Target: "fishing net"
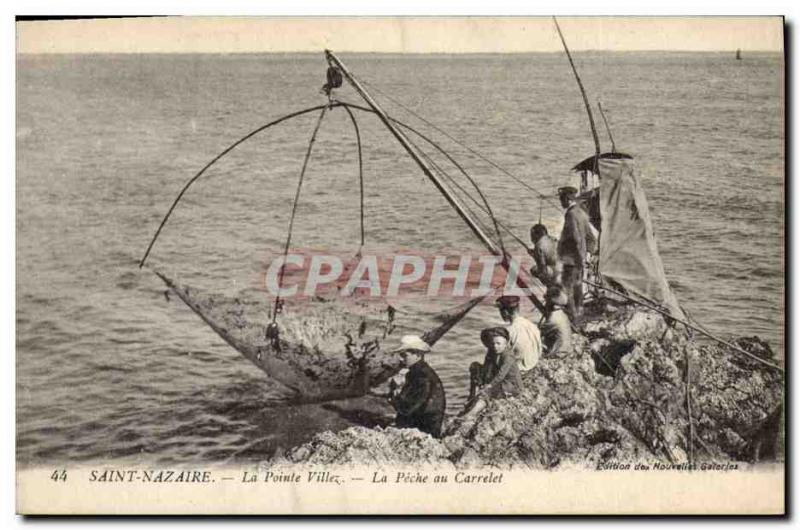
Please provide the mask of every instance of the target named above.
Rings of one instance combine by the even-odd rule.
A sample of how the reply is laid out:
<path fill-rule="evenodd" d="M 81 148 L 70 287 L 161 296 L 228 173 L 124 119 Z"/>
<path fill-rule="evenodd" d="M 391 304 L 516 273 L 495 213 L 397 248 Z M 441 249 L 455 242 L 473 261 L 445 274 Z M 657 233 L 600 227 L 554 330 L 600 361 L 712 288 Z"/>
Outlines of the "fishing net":
<path fill-rule="evenodd" d="M 270 305 L 262 292 L 242 292 L 236 296 L 207 293 L 191 287 L 181 285 L 162 274 L 157 273 L 171 290 L 227 342 L 273 379 L 281 383 L 292 392 L 291 400 L 298 402 L 317 402 L 364 395 L 371 388 L 379 385 L 398 373 L 404 366 L 400 355 L 393 351 L 399 341 L 394 338 L 400 316 L 391 306 L 384 304 L 370 304 L 351 299 L 318 299 L 286 308 L 275 320 L 278 329 L 277 340 L 268 336 L 267 329 L 271 320 Z M 430 344 L 434 344 L 485 297 L 478 297 L 438 315 L 439 325 L 421 335 Z"/>

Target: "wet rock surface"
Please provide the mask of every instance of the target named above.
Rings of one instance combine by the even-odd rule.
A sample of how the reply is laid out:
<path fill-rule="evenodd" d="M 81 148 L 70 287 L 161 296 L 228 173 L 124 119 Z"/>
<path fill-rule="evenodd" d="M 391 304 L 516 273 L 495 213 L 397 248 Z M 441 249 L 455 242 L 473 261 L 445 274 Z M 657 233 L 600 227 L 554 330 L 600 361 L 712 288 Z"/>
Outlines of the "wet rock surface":
<path fill-rule="evenodd" d="M 690 462 L 782 460 L 782 415 L 783 374 L 715 344 L 701 344 L 691 340 L 681 326 L 671 328 L 660 314 L 624 306 L 595 308 L 599 316 L 586 316 L 582 335 L 574 337 L 573 351 L 558 357 L 543 357 L 535 368 L 524 376 L 525 389 L 519 397 L 492 401 L 482 412 L 466 421 L 462 416 L 448 419 L 441 440 L 412 429 L 373 429 L 355 427 L 336 433 L 319 433 L 312 441 L 290 451 L 284 458 L 293 463 L 321 463 L 434 464 L 461 467 L 489 466 L 549 469 L 567 466 L 591 467 L 611 463 L 658 462 L 678 465 Z M 741 338 L 736 344 L 757 356 L 775 361 L 773 352 L 758 338 Z M 687 408 L 687 387 L 692 398 Z"/>

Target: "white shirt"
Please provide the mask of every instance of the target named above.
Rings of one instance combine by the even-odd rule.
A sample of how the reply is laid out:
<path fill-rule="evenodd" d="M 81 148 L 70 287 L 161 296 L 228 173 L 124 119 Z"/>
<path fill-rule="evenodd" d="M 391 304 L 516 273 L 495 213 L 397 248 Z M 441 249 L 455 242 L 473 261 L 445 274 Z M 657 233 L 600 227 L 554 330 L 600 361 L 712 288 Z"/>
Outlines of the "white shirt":
<path fill-rule="evenodd" d="M 510 345 L 516 356 L 519 369 L 523 372 L 529 371 L 537 364 L 541 354 L 542 346 L 540 332 L 537 326 L 527 319 L 516 314 L 511 324 L 507 328 L 509 332 L 510 341 Z"/>

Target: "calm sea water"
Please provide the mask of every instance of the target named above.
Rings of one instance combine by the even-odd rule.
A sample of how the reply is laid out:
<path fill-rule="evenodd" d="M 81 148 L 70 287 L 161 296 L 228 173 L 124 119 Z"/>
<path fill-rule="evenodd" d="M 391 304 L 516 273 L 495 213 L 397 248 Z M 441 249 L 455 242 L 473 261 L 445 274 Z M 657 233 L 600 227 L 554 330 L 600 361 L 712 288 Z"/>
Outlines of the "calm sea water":
<path fill-rule="evenodd" d="M 323 406 L 283 407 L 269 403 L 275 386 L 177 301 L 167 302 L 158 278 L 135 267 L 159 221 L 183 183 L 221 149 L 250 130 L 288 112 L 319 104 L 326 65 L 320 55 L 256 55 L 22 56 L 17 59 L 16 295 L 17 335 L 17 434 L 19 462 L 24 465 L 58 459 L 178 462 L 258 458 L 303 441 L 317 431 L 371 420 L 376 403 L 368 399 Z M 592 99 L 602 99 L 619 149 L 637 157 L 666 269 L 680 301 L 706 326 L 725 336 L 758 334 L 782 350 L 783 323 L 784 201 L 783 62 L 780 55 L 752 55 L 737 63 L 732 54 L 578 53 L 577 62 Z M 547 193 L 577 179 L 568 169 L 594 151 L 580 97 L 564 56 L 557 54 L 465 56 L 343 55 L 355 73 Z M 308 115 L 255 138 L 213 169 L 186 197 L 154 249 L 151 261 L 199 287 L 227 293 L 258 285 L 259 270 L 282 244 L 296 180 L 315 117 Z M 367 250 L 413 248 L 425 251 L 480 252 L 481 246 L 375 118 L 360 118 L 365 150 Z M 338 109 L 325 119 L 308 173 L 295 234 L 296 245 L 355 252 L 359 235 L 355 143 L 347 114 Z M 479 308 L 439 344 L 430 361 L 445 380 L 451 411 L 464 400 L 467 363 L 482 357 L 476 333 L 498 317 L 491 308 Z M 499 216 L 523 236 L 539 216 L 540 200 L 517 184 L 445 140 L 444 144 L 475 174 Z M 424 329 L 450 301 L 418 301 L 406 305 L 410 329 Z M 557 230 L 561 213 L 546 203 L 542 208 L 545 223 Z M 390 113 L 432 132 L 380 95 Z M 350 90 L 343 90 L 342 99 L 358 100 Z"/>

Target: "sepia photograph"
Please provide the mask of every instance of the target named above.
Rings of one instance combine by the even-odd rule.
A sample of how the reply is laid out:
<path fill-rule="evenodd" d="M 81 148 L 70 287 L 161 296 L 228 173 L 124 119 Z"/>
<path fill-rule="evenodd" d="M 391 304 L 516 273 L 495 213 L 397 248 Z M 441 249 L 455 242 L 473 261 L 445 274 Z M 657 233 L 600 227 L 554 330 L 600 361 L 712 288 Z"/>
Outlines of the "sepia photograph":
<path fill-rule="evenodd" d="M 16 458 L 17 512 L 23 514 L 672 514 L 784 515 L 786 443 L 786 73 L 783 17 L 203 17 L 17 19 L 15 66 Z"/>

